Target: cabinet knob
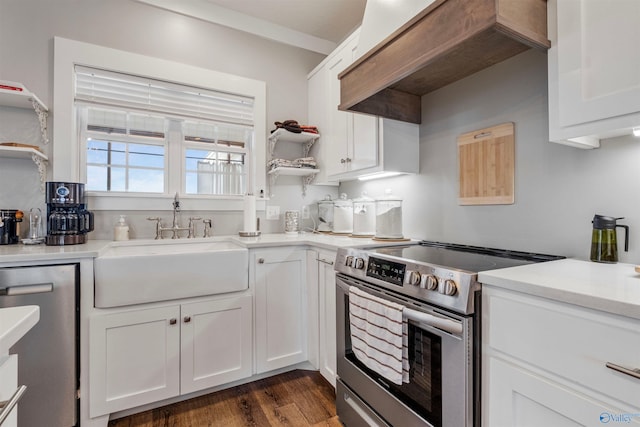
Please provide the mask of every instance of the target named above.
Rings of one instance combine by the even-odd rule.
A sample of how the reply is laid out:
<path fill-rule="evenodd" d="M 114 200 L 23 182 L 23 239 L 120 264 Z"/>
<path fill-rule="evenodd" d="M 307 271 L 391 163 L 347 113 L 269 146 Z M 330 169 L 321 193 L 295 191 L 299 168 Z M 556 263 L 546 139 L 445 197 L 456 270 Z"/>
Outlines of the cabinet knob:
<path fill-rule="evenodd" d="M 350 158 L 346 158 L 346 162 L 349 163 L 353 160 Z"/>
<path fill-rule="evenodd" d="M 265 262 L 264 258 L 259 258 L 258 261 L 259 264 L 264 264 Z"/>
<path fill-rule="evenodd" d="M 341 164 L 343 164 L 347 162 L 347 160 L 343 158 L 341 159 L 340 160 Z"/>
<path fill-rule="evenodd" d="M 184 318 L 184 322 L 187 323 L 189 323 L 191 321 L 191 317 L 189 316 L 185 316 Z"/>
<path fill-rule="evenodd" d="M 177 323 L 177 319 L 175 318 L 173 318 L 169 320 L 169 324 L 171 325 L 175 325 Z"/>

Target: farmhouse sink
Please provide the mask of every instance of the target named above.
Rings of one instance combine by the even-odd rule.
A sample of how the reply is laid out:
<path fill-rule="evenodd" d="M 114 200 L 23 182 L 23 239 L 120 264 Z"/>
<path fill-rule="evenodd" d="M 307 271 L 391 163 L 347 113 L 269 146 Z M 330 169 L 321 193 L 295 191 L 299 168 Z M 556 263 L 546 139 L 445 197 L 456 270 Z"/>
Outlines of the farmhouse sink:
<path fill-rule="evenodd" d="M 172 240 L 168 241 L 145 240 L 119 243 L 113 243 L 103 250 L 94 261 L 95 293 L 95 307 L 112 307 L 241 291 L 248 288 L 248 250 L 232 242 L 195 240 L 179 241 Z"/>

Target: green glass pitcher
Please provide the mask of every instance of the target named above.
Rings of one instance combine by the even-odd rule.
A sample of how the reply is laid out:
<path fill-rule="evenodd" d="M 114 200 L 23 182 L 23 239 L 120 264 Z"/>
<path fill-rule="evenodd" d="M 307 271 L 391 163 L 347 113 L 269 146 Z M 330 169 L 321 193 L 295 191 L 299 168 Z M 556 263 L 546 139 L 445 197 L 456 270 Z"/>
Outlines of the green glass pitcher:
<path fill-rule="evenodd" d="M 626 225 L 621 225 L 617 224 L 617 220 L 624 219 L 623 217 L 617 218 L 599 215 L 595 215 L 592 221 L 593 226 L 592 237 L 591 252 L 590 257 L 591 261 L 606 263 L 614 263 L 618 262 L 618 257 L 616 227 L 621 227 L 625 229 L 625 252 L 628 251 L 629 240 L 628 242 L 629 227 Z"/>

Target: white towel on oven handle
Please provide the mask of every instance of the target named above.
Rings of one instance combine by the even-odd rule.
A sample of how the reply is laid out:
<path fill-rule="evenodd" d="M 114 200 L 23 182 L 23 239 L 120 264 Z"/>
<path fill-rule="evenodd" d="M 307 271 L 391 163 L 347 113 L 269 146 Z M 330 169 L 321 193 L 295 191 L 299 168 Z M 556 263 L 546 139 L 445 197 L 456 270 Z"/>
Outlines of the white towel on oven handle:
<path fill-rule="evenodd" d="M 403 306 L 399 304 L 377 297 L 351 285 L 349 292 L 349 316 L 351 335 L 352 349 L 357 358 L 366 366 L 390 381 L 399 385 L 409 382 L 409 374 L 408 351 L 407 345 L 408 337 L 407 321 L 403 317 Z"/>

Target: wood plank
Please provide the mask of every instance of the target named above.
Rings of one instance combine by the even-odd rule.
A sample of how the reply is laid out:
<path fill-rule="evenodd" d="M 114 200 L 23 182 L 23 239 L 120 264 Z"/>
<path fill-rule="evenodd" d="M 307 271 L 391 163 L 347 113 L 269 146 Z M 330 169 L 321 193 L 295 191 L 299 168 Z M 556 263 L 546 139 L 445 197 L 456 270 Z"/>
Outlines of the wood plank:
<path fill-rule="evenodd" d="M 275 426 L 301 427 L 315 425 L 332 427 L 341 425 L 335 413 L 335 392 L 329 383 L 316 371 L 295 370 L 283 374 L 158 408 L 108 422 L 109 427 L 163 427 L 248 426 L 264 427 Z"/>

